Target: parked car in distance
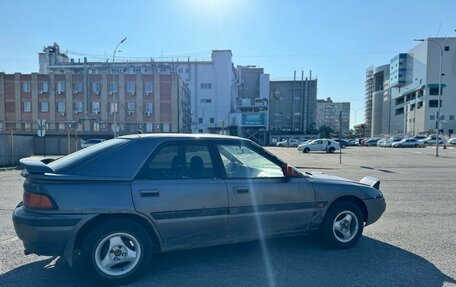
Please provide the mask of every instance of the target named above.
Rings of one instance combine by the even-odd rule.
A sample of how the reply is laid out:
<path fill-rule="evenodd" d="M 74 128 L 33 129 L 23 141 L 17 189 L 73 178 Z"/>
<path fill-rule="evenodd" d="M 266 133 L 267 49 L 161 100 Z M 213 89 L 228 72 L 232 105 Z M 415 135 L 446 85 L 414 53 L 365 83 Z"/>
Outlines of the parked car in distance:
<path fill-rule="evenodd" d="M 392 143 L 392 147 L 402 148 L 405 147 L 419 147 L 424 145 L 422 144 L 420 144 L 419 141 L 413 138 L 407 138 L 400 141 Z"/>
<path fill-rule="evenodd" d="M 452 145 L 456 145 L 456 136 L 455 138 L 451 138 L 448 140 L 448 144 Z"/>
<path fill-rule="evenodd" d="M 81 140 L 81 144 L 80 145 L 82 149 L 86 148 L 93 145 L 98 144 L 106 140 L 102 139 L 90 139 L 85 141 L 83 140 Z"/>
<path fill-rule="evenodd" d="M 287 139 L 280 141 L 276 143 L 276 146 L 281 147 L 298 147 L 298 146 L 301 142 L 300 140 L 296 139 Z"/>
<path fill-rule="evenodd" d="M 377 146 L 377 142 L 381 139 L 377 138 L 372 138 L 365 140 L 364 143 L 365 146 Z"/>
<path fill-rule="evenodd" d="M 426 138 L 418 141 L 421 142 L 419 143 L 426 145 L 435 145 L 437 143 L 437 139 L 436 135 L 431 135 Z M 440 136 L 439 138 L 439 144 L 443 144 L 444 142 L 442 138 Z"/>
<path fill-rule="evenodd" d="M 23 200 L 15 209 L 12 217 L 16 233 L 23 242 L 25 254 L 35 253 L 40 255 L 61 256 L 71 265 L 79 261 L 89 274 L 103 284 L 120 285 L 138 279 L 148 268 L 153 253 L 254 240 L 260 237 L 296 235 L 318 229 L 329 248 L 349 248 L 356 244 L 362 234 L 364 227 L 377 221 L 385 210 L 386 204 L 380 189 L 380 181 L 372 177 L 365 177 L 357 182 L 320 173 L 302 173 L 251 141 L 243 138 L 217 135 L 157 134 L 144 134 L 118 137 L 81 150 L 47 164 L 39 161 L 20 160 L 25 169 L 20 174 L 25 178 Z M 259 233 L 258 220 L 262 223 Z"/>
<path fill-rule="evenodd" d="M 340 147 L 339 143 L 329 139 L 317 139 L 309 142 L 303 143 L 298 146 L 298 151 L 302 151 L 303 153 L 307 153 L 311 151 L 325 151 L 328 153 L 334 153 L 335 151 L 340 149 Z"/>
<path fill-rule="evenodd" d="M 390 137 L 389 139 L 382 143 L 382 146 L 385 147 L 391 147 L 393 143 L 399 142 L 402 141 L 403 138 L 398 136 L 392 136 L 394 137 Z"/>
<path fill-rule="evenodd" d="M 341 148 L 345 148 L 350 145 L 349 142 L 343 139 L 331 139 L 334 141 L 339 143 L 341 147 Z"/>

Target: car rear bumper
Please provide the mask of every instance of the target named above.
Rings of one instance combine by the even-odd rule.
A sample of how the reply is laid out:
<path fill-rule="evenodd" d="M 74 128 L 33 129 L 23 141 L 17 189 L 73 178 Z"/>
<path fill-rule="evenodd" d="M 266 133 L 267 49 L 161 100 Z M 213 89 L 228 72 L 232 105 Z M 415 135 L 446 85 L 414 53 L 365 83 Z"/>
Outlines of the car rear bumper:
<path fill-rule="evenodd" d="M 12 218 L 15 230 L 17 235 L 23 242 L 24 247 L 27 252 L 42 255 L 55 256 L 64 255 L 65 248 L 67 244 L 76 234 L 76 226 L 87 216 L 83 215 L 68 215 L 42 214 L 25 211 L 22 205 L 19 205 L 13 212 Z"/>
<path fill-rule="evenodd" d="M 380 198 L 373 199 L 365 200 L 364 201 L 364 202 L 366 206 L 368 214 L 366 225 L 369 225 L 375 222 L 379 219 L 386 209 L 386 203 L 384 197 Z"/>

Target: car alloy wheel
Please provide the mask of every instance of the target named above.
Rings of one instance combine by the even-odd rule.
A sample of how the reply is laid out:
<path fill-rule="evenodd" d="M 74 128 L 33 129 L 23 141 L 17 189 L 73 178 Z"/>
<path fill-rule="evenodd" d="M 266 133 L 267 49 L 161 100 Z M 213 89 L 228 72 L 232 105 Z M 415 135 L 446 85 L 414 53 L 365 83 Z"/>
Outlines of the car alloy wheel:
<path fill-rule="evenodd" d="M 320 228 L 320 232 L 324 240 L 329 247 L 338 249 L 349 248 L 356 244 L 356 243 L 362 235 L 364 224 L 363 216 L 361 211 L 357 204 L 350 202 L 339 202 L 330 207 L 330 208 L 327 212 Z"/>
<path fill-rule="evenodd" d="M 123 219 L 113 219 L 101 223 L 97 225 L 91 230 L 83 241 L 82 250 L 82 259 L 83 267 L 98 281 L 103 284 L 114 285 L 119 285 L 128 283 L 139 278 L 145 272 L 152 256 L 152 241 L 149 233 L 142 225 L 133 220 Z"/>
<path fill-rule="evenodd" d="M 95 251 L 94 258 L 96 264 L 100 271 L 108 275 L 115 276 L 121 276 L 126 274 L 136 267 L 141 257 L 142 250 L 141 246 L 136 238 L 130 234 L 121 232 L 123 233 L 113 233 L 103 238 L 98 244 Z"/>
<path fill-rule="evenodd" d="M 356 216 L 352 211 L 346 210 L 338 214 L 334 220 L 333 225 L 333 233 L 336 238 L 340 241 L 345 243 L 351 241 L 356 236 L 358 229 L 358 224 L 359 226 L 358 220 Z"/>

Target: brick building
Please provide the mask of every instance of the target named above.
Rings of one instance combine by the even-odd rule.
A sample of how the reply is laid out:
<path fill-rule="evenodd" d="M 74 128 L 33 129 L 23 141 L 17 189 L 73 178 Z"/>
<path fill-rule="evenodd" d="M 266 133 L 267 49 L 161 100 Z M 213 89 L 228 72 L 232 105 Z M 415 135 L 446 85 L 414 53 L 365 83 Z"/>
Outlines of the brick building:
<path fill-rule="evenodd" d="M 0 73 L 0 130 L 12 129 L 17 133 L 32 134 L 38 129 L 37 119 L 46 120 L 47 134 L 62 134 L 68 129 L 76 130 L 82 134 L 112 135 L 116 125 L 120 134 L 136 133 L 139 129 L 145 132 L 191 132 L 190 95 L 188 87 L 176 73 L 171 72 L 167 74 L 151 73 L 147 74 L 131 73 L 114 74 L 106 73 L 93 74 L 83 73 L 68 73 L 56 74 L 52 73 L 46 74 L 23 74 L 19 73 L 11 74 Z"/>

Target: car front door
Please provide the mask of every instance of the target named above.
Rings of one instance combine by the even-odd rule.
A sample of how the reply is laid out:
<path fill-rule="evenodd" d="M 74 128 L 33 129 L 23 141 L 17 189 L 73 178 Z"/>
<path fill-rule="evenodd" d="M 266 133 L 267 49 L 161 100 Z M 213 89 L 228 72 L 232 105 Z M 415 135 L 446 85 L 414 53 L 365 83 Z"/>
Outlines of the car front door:
<path fill-rule="evenodd" d="M 307 228 L 314 210 L 314 193 L 311 185 L 305 177 L 285 178 L 281 167 L 260 148 L 243 144 L 226 144 L 217 144 L 217 146 L 225 175 L 228 190 L 229 208 L 229 218 L 227 235 L 228 239 L 251 239 L 269 235 L 286 233 L 303 230 Z"/>
<path fill-rule="evenodd" d="M 214 153 L 207 144 L 191 142 L 178 142 L 165 144 L 157 148 L 132 184 L 133 199 L 136 209 L 150 218 L 156 226 L 160 235 L 165 248 L 201 245 L 225 239 L 228 216 L 228 201 L 226 184 L 222 178 L 219 170 L 214 169 L 213 158 Z"/>

